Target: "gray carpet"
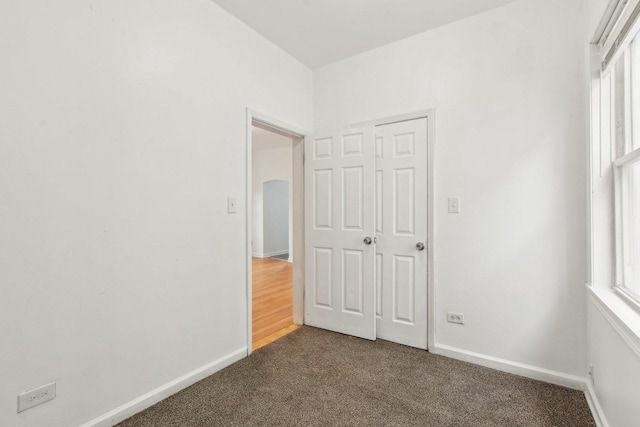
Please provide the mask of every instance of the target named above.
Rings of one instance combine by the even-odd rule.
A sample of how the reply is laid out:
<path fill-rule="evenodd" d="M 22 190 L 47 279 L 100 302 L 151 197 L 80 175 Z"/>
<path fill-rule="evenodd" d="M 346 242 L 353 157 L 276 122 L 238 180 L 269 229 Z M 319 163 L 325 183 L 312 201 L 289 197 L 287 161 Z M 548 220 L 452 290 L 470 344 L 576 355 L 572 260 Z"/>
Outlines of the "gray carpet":
<path fill-rule="evenodd" d="M 141 426 L 475 426 L 574 426 L 578 427 L 595 426 L 583 393 L 431 354 L 427 352 L 380 340 L 373 342 L 306 326 L 255 352 L 244 359 L 121 423 L 120 427 Z"/>

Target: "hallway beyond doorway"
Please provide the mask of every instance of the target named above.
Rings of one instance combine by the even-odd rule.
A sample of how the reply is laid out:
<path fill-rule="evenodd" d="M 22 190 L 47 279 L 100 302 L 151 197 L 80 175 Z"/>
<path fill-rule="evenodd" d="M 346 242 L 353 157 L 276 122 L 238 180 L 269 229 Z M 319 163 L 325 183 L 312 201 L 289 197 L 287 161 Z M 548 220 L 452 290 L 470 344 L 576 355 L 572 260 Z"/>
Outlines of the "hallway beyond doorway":
<path fill-rule="evenodd" d="M 253 284 L 252 307 L 252 349 L 255 350 L 277 339 L 298 328 L 298 325 L 293 325 L 293 298 L 292 294 L 293 270 L 293 264 L 277 259 L 252 257 Z"/>

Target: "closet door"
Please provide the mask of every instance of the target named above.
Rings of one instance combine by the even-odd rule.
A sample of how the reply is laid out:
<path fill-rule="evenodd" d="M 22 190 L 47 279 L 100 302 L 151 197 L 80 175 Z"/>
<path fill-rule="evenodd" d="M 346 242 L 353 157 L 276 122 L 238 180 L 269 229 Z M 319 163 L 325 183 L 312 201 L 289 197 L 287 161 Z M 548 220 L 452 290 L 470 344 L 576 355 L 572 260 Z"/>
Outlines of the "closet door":
<path fill-rule="evenodd" d="M 375 295 L 375 263 L 374 220 L 375 156 L 373 126 L 362 128 L 305 137 L 305 324 L 373 340 L 376 336 Z"/>
<path fill-rule="evenodd" d="M 427 349 L 427 166 L 427 119 L 423 118 L 378 126 L 375 131 L 376 163 L 376 234 L 378 243 L 376 250 L 376 280 L 378 297 L 376 303 L 377 337 L 422 349 Z"/>

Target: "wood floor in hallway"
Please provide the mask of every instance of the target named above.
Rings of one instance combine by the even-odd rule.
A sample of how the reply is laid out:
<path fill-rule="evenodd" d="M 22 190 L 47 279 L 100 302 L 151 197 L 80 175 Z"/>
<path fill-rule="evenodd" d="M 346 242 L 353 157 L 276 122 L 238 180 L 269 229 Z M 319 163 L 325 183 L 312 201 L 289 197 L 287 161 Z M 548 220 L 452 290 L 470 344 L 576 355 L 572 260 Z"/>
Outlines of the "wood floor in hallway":
<path fill-rule="evenodd" d="M 255 350 L 296 329 L 297 325 L 293 325 L 293 264 L 285 261 L 268 258 L 252 258 L 252 286 L 253 290 L 252 301 L 252 349 Z"/>

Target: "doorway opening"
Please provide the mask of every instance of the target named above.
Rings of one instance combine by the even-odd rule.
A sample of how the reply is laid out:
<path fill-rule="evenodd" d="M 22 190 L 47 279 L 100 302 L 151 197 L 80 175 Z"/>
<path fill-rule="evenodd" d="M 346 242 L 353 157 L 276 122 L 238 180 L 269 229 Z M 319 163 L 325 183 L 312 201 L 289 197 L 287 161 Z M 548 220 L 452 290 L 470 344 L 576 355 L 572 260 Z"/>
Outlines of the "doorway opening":
<path fill-rule="evenodd" d="M 290 181 L 278 179 L 277 180 L 267 181 L 262 184 L 262 258 L 266 257 L 291 262 L 292 258 L 290 237 L 291 223 L 290 212 L 291 208 L 289 187 Z M 253 159 L 255 168 L 256 163 L 261 163 L 260 171 L 264 173 L 264 169 L 272 169 L 281 174 L 291 175 L 292 170 L 291 153 L 291 146 L 285 147 L 285 168 L 280 169 L 275 161 L 266 163 L 272 155 L 267 153 L 274 152 L 277 156 L 279 152 L 268 149 L 256 149 L 263 144 L 257 143 L 254 147 L 254 154 Z M 259 232 L 256 226 L 257 216 L 254 212 L 254 242 L 256 242 Z M 255 209 L 259 196 L 256 186 L 254 186 L 254 209 Z M 254 252 L 256 248 L 254 244 Z"/>
<path fill-rule="evenodd" d="M 247 221 L 248 251 L 247 273 L 248 277 L 248 353 L 260 348 L 298 328 L 302 323 L 302 276 L 304 257 L 302 219 L 303 205 L 303 182 L 302 169 L 303 137 L 301 133 L 257 117 L 255 113 L 249 112 L 248 129 L 248 191 L 247 195 L 248 215 Z"/>

